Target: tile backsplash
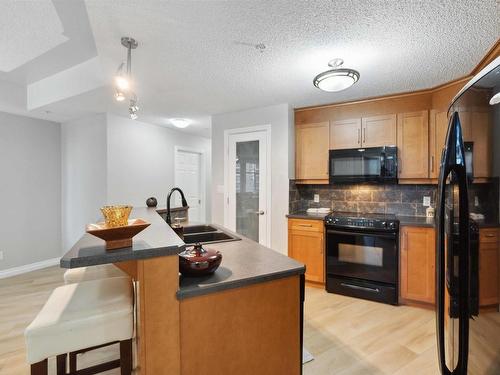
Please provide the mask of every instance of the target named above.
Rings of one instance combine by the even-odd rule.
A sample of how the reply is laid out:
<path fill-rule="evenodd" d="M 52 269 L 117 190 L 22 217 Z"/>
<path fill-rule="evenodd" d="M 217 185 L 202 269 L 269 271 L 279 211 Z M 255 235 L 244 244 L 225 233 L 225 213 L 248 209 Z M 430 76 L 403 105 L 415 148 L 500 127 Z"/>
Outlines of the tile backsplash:
<path fill-rule="evenodd" d="M 391 213 L 412 216 L 425 216 L 426 207 L 422 205 L 424 196 L 430 196 L 432 206 L 435 207 L 437 190 L 437 185 L 379 185 L 375 184 L 317 185 L 297 184 L 290 179 L 289 206 L 290 212 L 302 211 L 312 207 L 328 207 L 335 211 L 375 213 Z M 498 179 L 491 183 L 485 184 L 472 184 L 470 191 L 471 204 L 470 211 L 485 214 L 489 220 L 498 220 Z M 320 200 L 319 204 L 313 201 L 314 194 L 319 194 Z M 477 195 L 479 205 L 474 207 L 474 199 Z"/>

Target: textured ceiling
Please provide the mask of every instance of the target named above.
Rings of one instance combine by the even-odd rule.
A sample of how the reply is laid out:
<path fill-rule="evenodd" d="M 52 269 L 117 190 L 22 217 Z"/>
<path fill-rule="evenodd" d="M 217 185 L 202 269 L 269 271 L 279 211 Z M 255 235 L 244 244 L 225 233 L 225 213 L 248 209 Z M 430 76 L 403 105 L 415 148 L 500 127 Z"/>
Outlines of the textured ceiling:
<path fill-rule="evenodd" d="M 323 104 L 428 88 L 468 74 L 500 36 L 499 13 L 496 0 L 388 0 L 288 1 L 278 0 L 256 1 L 183 1 L 122 0 L 53 0 L 54 5 L 68 41 L 61 44 L 8 73 L 0 73 L 0 80 L 26 84 L 68 68 L 98 54 L 109 84 L 126 52 L 120 43 L 121 36 L 131 36 L 139 40 L 139 48 L 133 51 L 133 73 L 141 107 L 140 120 L 166 125 L 171 117 L 189 117 L 196 122 L 186 131 L 208 133 L 209 115 L 286 102 L 294 107 Z M 313 77 L 327 68 L 328 61 L 336 57 L 344 58 L 346 66 L 359 70 L 362 78 L 352 88 L 338 93 L 325 93 L 312 86 Z M 86 111 L 100 111 L 104 108 L 118 114 L 126 115 L 126 105 L 119 105 L 110 98 L 105 102 L 109 86 L 98 92 L 88 92 L 88 97 L 71 98 L 53 107 L 53 119 L 57 119 L 57 111 L 64 111 L 64 119 L 80 113 L 84 102 Z M 53 25 L 45 25 L 45 30 L 58 30 L 59 23 L 51 18 Z M 265 43 L 263 53 L 252 45 Z M 38 2 L 25 2 L 35 8 Z"/>
<path fill-rule="evenodd" d="M 8 1 L 0 2 L 0 24 L 2 24 L 2 32 L 0 32 L 0 45 L 2 45 L 2 53 L 0 56 L 0 71 L 7 72 L 11 71 L 38 56 L 52 49 L 68 39 L 63 35 L 63 27 L 52 2 L 49 0 L 42 0 L 35 3 L 24 2 L 16 1 L 17 2 Z"/>
<path fill-rule="evenodd" d="M 34 1 L 0 0 L 0 44 L 2 48 L 0 55 L 0 80 L 23 85 L 31 83 L 62 71 L 91 58 L 97 55 L 93 35 L 91 30 L 85 5 L 82 0 L 40 0 Z"/>
<path fill-rule="evenodd" d="M 137 91 L 144 107 L 144 116 L 150 113 L 158 118 L 212 114 L 285 102 L 297 107 L 336 102 L 432 87 L 462 76 L 470 72 L 499 37 L 499 14 L 495 0 L 423 1 L 408 0 L 388 1 L 208 1 L 195 2 L 173 1 L 107 1 L 86 0 L 86 4 L 99 55 L 110 75 L 123 58 L 125 51 L 118 42 L 122 35 L 131 35 L 141 43 L 133 55 L 133 72 L 136 79 Z M 339 93 L 323 93 L 311 85 L 313 77 L 327 68 L 327 62 L 334 57 L 343 57 L 346 66 L 360 70 L 361 80 L 350 89 Z M 243 43 L 265 43 L 264 53 Z"/>

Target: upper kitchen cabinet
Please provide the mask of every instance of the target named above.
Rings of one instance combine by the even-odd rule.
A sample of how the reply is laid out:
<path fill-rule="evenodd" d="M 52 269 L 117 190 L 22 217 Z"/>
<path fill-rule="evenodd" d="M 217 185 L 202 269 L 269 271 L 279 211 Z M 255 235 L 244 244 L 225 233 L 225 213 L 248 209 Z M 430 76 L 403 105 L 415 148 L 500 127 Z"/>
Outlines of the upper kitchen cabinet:
<path fill-rule="evenodd" d="M 344 149 L 357 148 L 362 146 L 361 119 L 357 118 L 358 119 L 352 119 L 337 121 L 331 121 L 330 128 L 330 149 Z"/>
<path fill-rule="evenodd" d="M 387 115 L 367 117 L 362 118 L 362 135 L 361 139 L 362 147 L 376 147 L 390 145 L 396 145 L 396 115 L 394 114 Z"/>
<path fill-rule="evenodd" d="M 473 170 L 474 178 L 486 178 L 492 176 L 492 162 L 491 158 L 492 152 L 492 122 L 489 114 L 489 110 L 478 107 L 458 111 L 463 133 L 463 138 L 465 142 L 473 142 Z"/>
<path fill-rule="evenodd" d="M 327 183 L 328 177 L 329 149 L 329 122 L 318 122 L 320 123 L 297 124 L 296 129 L 296 179 L 304 182 L 313 183 L 316 181 L 319 183 Z"/>
<path fill-rule="evenodd" d="M 401 113 L 397 115 L 397 144 L 399 156 L 399 177 L 400 181 L 406 179 L 427 179 L 429 176 L 429 140 L 428 110 L 415 112 Z"/>
<path fill-rule="evenodd" d="M 363 147 L 376 147 L 396 144 L 396 115 L 390 113 L 389 115 L 375 116 L 337 121 L 332 121 L 330 125 L 330 148 L 335 150 L 356 148 Z"/>
<path fill-rule="evenodd" d="M 447 111 L 442 111 L 432 110 L 430 111 L 429 134 L 429 177 L 433 179 L 437 179 L 439 175 L 439 166 L 443 147 L 444 147 L 448 124 Z"/>

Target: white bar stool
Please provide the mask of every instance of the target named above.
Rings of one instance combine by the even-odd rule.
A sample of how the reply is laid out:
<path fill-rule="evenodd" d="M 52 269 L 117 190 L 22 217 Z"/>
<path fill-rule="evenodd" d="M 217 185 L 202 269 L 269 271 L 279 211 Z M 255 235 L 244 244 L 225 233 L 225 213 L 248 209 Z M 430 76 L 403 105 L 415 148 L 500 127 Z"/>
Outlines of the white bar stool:
<path fill-rule="evenodd" d="M 124 277 L 128 275 L 119 269 L 119 268 L 111 264 L 103 264 L 105 265 L 100 265 L 70 269 L 67 270 L 64 274 L 64 280 L 65 284 L 77 283 L 85 281 L 101 279 L 116 277 Z"/>
<path fill-rule="evenodd" d="M 57 356 L 57 375 L 88 374 L 95 374 L 115 368 L 120 367 L 122 375 L 130 375 L 132 371 L 133 304 L 131 279 L 127 277 L 114 277 L 66 285 L 55 289 L 37 316 L 25 330 L 27 361 L 31 366 L 31 375 L 48 375 L 48 358 Z M 101 364 L 82 370 L 76 371 L 76 364 L 67 372 L 66 364 L 67 354 L 93 350 L 113 343 L 120 343 L 120 359 Z"/>

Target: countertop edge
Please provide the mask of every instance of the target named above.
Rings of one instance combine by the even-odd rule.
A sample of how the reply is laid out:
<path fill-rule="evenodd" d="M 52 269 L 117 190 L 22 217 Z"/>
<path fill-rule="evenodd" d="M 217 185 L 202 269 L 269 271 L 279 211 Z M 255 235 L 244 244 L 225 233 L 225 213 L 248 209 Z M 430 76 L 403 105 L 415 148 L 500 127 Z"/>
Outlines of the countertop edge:
<path fill-rule="evenodd" d="M 177 291 L 177 299 L 180 300 L 206 295 L 219 292 L 257 284 L 264 282 L 281 279 L 292 276 L 304 274 L 305 272 L 305 265 L 300 267 L 294 268 L 289 270 L 272 273 L 235 281 L 214 286 L 209 286 L 205 289 L 201 288 L 200 289 L 183 291 L 181 289 Z"/>

